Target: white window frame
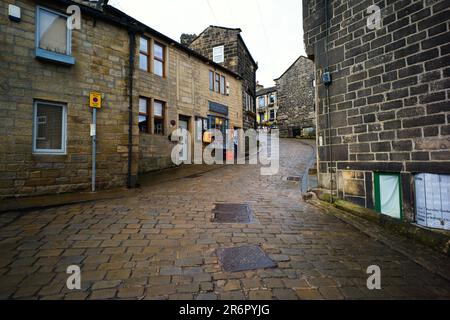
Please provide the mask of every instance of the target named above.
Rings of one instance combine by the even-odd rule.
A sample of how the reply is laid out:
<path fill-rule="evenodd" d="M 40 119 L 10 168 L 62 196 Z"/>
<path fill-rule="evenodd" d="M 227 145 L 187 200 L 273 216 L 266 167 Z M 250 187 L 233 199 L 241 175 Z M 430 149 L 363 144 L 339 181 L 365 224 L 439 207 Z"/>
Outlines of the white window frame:
<path fill-rule="evenodd" d="M 66 26 L 67 37 L 66 52 L 66 54 L 60 54 L 56 52 L 53 51 L 40 48 L 40 12 L 41 10 L 58 15 L 65 18 L 67 22 L 68 16 L 68 15 L 62 13 L 39 5 L 37 6 L 36 17 L 36 33 L 35 37 L 36 45 L 36 49 L 38 49 L 55 54 L 60 55 L 67 56 L 71 56 L 72 54 L 72 32 L 69 27 L 68 29 Z"/>
<path fill-rule="evenodd" d="M 63 103 L 58 103 L 41 100 L 35 100 L 33 107 L 33 133 L 32 152 L 33 154 L 48 155 L 66 155 L 67 145 L 67 105 Z M 36 147 L 36 143 L 38 135 L 37 133 L 38 127 L 37 110 L 38 104 L 43 104 L 57 106 L 62 108 L 62 135 L 61 139 L 62 143 L 61 149 L 39 149 Z"/>
<path fill-rule="evenodd" d="M 224 63 L 224 45 L 220 46 L 218 46 L 213 48 L 213 61 L 216 63 Z M 217 52 L 218 50 L 219 52 L 219 53 Z"/>

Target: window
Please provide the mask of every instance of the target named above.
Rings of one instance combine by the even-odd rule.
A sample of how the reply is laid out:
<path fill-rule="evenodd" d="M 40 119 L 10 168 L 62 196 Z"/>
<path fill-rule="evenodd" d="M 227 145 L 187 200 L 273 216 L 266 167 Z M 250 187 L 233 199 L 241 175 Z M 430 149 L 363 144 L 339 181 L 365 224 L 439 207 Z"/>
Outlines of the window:
<path fill-rule="evenodd" d="M 139 131 L 142 133 L 149 133 L 150 131 L 150 127 L 149 125 L 150 123 L 149 118 L 150 120 L 149 104 L 150 106 L 149 99 L 147 98 L 139 98 Z"/>
<path fill-rule="evenodd" d="M 245 98 L 245 107 L 246 111 L 256 112 L 255 107 L 254 100 L 252 96 L 245 92 L 244 96 Z"/>
<path fill-rule="evenodd" d="M 381 213 L 389 216 L 393 218 L 402 219 L 402 206 L 401 189 L 400 174 L 375 173 L 375 190 L 376 210 Z"/>
<path fill-rule="evenodd" d="M 139 63 L 139 67 L 141 70 L 149 72 L 149 68 L 150 64 L 149 63 L 150 59 L 149 46 L 149 41 L 147 38 L 141 37 L 140 40 L 140 46 Z"/>
<path fill-rule="evenodd" d="M 66 150 L 66 105 L 57 103 L 36 101 L 34 104 L 33 139 L 33 153 L 52 154 L 65 154 Z"/>
<path fill-rule="evenodd" d="M 220 88 L 220 74 L 216 73 L 215 76 L 215 92 L 219 92 Z"/>
<path fill-rule="evenodd" d="M 223 63 L 224 61 L 224 46 L 213 47 L 213 61 L 216 63 Z"/>
<path fill-rule="evenodd" d="M 153 119 L 154 127 L 154 134 L 160 135 L 164 135 L 164 110 L 165 104 L 164 102 L 155 100 L 153 104 L 153 115 L 154 121 Z"/>
<path fill-rule="evenodd" d="M 224 95 L 226 94 L 226 86 L 225 77 L 223 76 L 221 76 L 220 87 L 220 93 Z"/>
<path fill-rule="evenodd" d="M 154 74 L 163 77 L 165 76 L 165 48 L 164 46 L 160 44 L 155 42 L 154 45 Z"/>
<path fill-rule="evenodd" d="M 36 16 L 36 56 L 43 59 L 55 61 L 66 64 L 75 64 L 75 59 L 71 55 L 71 30 L 67 26 L 67 16 L 58 12 L 38 6 Z"/>
<path fill-rule="evenodd" d="M 265 98 L 266 97 L 263 96 L 259 97 L 259 106 L 260 108 L 264 108 L 265 106 Z"/>
<path fill-rule="evenodd" d="M 415 176 L 415 192 L 416 222 L 420 225 L 431 228 L 439 229 L 450 230 L 450 175 L 446 174 L 436 174 L 420 173 Z"/>
<path fill-rule="evenodd" d="M 275 94 L 273 93 L 269 95 L 269 102 L 270 104 L 274 104 L 275 102 Z"/>
<path fill-rule="evenodd" d="M 275 119 L 275 110 L 270 110 L 270 121 L 276 120 Z"/>
<path fill-rule="evenodd" d="M 212 91 L 214 91 L 214 73 L 213 71 L 209 71 L 209 89 Z"/>

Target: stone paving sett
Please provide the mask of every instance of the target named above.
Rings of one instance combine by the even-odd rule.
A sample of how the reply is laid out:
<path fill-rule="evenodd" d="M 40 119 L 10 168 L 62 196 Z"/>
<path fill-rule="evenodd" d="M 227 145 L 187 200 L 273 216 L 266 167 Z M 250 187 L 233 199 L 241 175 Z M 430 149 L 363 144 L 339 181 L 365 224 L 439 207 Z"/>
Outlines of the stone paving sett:
<path fill-rule="evenodd" d="M 163 176 L 157 185 L 146 185 L 134 194 L 120 199 L 99 201 L 38 210 L 19 215 L 0 227 L 0 299 L 9 299 L 263 299 L 450 299 L 450 283 L 414 263 L 405 256 L 376 241 L 338 219 L 302 201 L 298 183 L 286 181 L 285 177 L 297 176 L 304 171 L 313 150 L 298 140 L 282 140 L 280 142 L 281 164 L 280 172 L 274 176 L 260 176 L 260 166 L 223 166 L 199 175 L 194 179 L 172 179 L 166 182 Z M 216 253 L 218 249 L 251 245 L 259 246 L 277 264 L 277 268 L 228 273 L 222 269 Z M 250 204 L 257 224 L 220 224 L 211 222 L 211 214 L 215 203 L 245 203 Z M 371 265 L 379 265 L 382 271 L 382 291 L 368 291 L 366 268 Z M 81 267 L 82 291 L 73 291 L 66 289 L 67 267 L 74 264 Z"/>

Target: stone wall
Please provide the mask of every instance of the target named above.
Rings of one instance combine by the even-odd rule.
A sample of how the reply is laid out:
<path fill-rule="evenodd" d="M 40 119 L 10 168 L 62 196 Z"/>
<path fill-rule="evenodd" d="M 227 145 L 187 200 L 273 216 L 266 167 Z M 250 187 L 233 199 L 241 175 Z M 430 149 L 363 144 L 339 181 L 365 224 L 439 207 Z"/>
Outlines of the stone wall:
<path fill-rule="evenodd" d="M 276 79 L 276 83 L 278 95 L 278 104 L 279 108 L 277 117 L 277 121 L 280 132 L 280 137 L 287 138 L 292 138 L 301 135 L 302 128 L 315 128 L 315 90 L 313 86 L 314 74 L 314 65 L 312 61 L 305 57 L 301 57 L 278 79 Z"/>
<path fill-rule="evenodd" d="M 203 32 L 191 43 L 190 47 L 206 57 L 212 60 L 213 47 L 224 45 L 225 60 L 223 65 L 234 72 L 242 76 L 243 80 L 242 84 L 243 120 L 243 126 L 245 129 L 250 128 L 254 128 L 256 123 L 256 113 L 245 111 L 245 93 L 248 93 L 255 102 L 256 96 L 256 74 L 257 66 L 254 65 L 251 57 L 240 35 L 241 29 L 234 29 L 210 26 Z"/>
<path fill-rule="evenodd" d="M 450 106 L 449 102 L 450 74 L 450 49 L 449 22 L 450 8 L 447 1 L 407 0 L 379 1 L 353 1 L 331 0 L 329 8 L 328 64 L 334 81 L 330 87 L 331 141 L 329 137 L 326 101 L 326 90 L 321 82 L 318 87 L 318 133 L 322 144 L 319 148 L 319 176 L 321 185 L 326 188 L 338 186 L 340 196 L 370 208 L 374 207 L 373 188 L 373 172 L 400 172 L 403 184 L 403 205 L 407 219 L 413 220 L 414 191 L 412 179 L 414 173 L 450 173 Z M 325 11 L 322 0 L 303 0 L 305 40 L 307 53 L 315 62 L 317 73 L 316 79 L 320 79 L 328 60 L 325 51 Z M 382 9 L 382 24 L 380 30 L 370 30 L 367 26 L 367 8 L 375 3 Z M 330 172 L 334 172 L 338 168 L 337 178 L 330 179 Z"/>
<path fill-rule="evenodd" d="M 89 190 L 91 183 L 91 139 L 90 134 L 91 112 L 89 105 L 89 91 L 99 91 L 104 94 L 103 109 L 98 111 L 98 130 L 97 182 L 100 189 L 125 186 L 127 178 L 128 141 L 127 84 L 125 80 L 128 61 L 128 36 L 126 31 L 98 20 L 95 22 L 89 17 L 83 14 L 82 29 L 73 31 L 72 54 L 77 60 L 74 66 L 65 66 L 35 59 L 35 21 L 36 1 L 14 1 L 22 10 L 22 19 L 19 23 L 8 20 L 8 2 L 1 2 L 0 11 L 0 86 L 0 197 L 45 194 L 84 190 Z M 67 151 L 65 155 L 41 155 L 32 153 L 33 104 L 36 99 L 67 104 Z M 56 6 L 54 1 L 50 2 L 40 1 L 41 5 L 60 10 L 64 12 L 65 8 Z"/>

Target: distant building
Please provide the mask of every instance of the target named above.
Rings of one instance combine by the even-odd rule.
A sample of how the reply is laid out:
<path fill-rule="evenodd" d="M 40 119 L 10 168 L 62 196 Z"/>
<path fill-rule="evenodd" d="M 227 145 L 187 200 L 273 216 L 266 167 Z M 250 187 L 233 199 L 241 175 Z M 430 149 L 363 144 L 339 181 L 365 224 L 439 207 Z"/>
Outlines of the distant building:
<path fill-rule="evenodd" d="M 242 29 L 227 28 L 215 26 L 211 26 L 206 29 L 191 43 L 190 48 L 196 51 L 211 60 L 219 64 L 236 73 L 242 77 L 242 97 L 243 105 L 242 110 L 244 122 L 243 129 L 256 128 L 256 73 L 258 66 L 247 47 L 241 36 Z"/>
<path fill-rule="evenodd" d="M 259 128 L 264 127 L 276 127 L 277 125 L 276 121 L 278 109 L 277 98 L 277 91 L 276 87 L 265 88 L 258 85 L 259 89 L 256 93 L 257 101 L 257 122 Z"/>
<path fill-rule="evenodd" d="M 313 62 L 306 57 L 300 56 L 283 74 L 282 76 L 275 80 L 278 97 L 278 108 L 277 121 L 280 131 L 280 137 L 291 138 L 299 136 L 315 136 L 315 109 L 314 66 Z"/>

